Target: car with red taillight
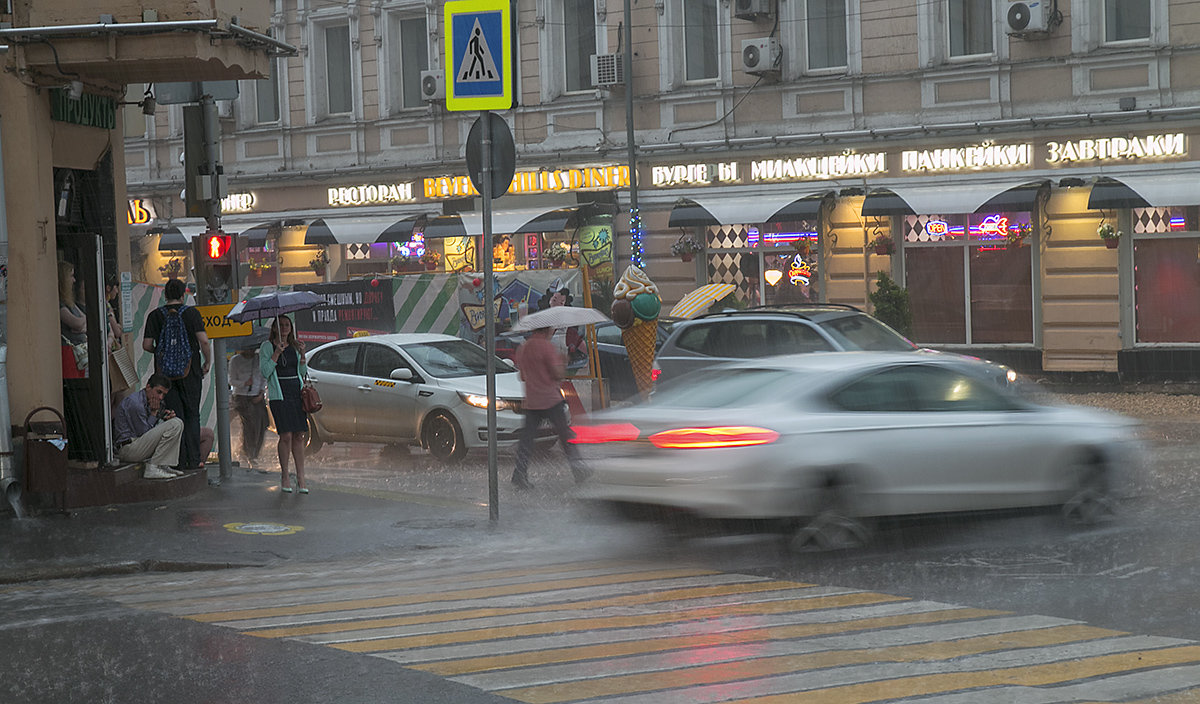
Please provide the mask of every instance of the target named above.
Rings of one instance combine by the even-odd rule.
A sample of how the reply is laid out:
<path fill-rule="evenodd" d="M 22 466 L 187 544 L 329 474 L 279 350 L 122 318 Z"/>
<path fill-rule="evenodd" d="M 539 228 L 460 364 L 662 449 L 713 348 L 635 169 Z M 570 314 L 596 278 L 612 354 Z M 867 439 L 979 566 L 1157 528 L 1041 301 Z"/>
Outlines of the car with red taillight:
<path fill-rule="evenodd" d="M 915 355 L 904 352 L 837 352 L 781 356 L 707 368 L 662 387 L 645 403 L 593 413 L 586 425 L 577 426 L 575 441 L 595 473 L 579 496 L 627 515 L 658 518 L 684 514 L 705 519 L 769 524 L 789 530 L 797 547 L 833 547 L 862 542 L 868 535 L 871 518 L 1058 505 L 1070 519 L 1088 523 L 1110 515 L 1141 455 L 1136 421 L 1090 408 L 1039 405 L 991 382 L 983 361 L 952 355 Z"/>

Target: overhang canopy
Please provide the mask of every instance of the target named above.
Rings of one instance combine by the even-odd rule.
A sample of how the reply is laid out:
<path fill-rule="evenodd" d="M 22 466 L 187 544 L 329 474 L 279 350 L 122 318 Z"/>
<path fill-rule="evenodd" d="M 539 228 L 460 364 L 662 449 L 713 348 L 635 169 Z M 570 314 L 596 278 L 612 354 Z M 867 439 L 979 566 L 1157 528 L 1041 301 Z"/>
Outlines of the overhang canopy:
<path fill-rule="evenodd" d="M 966 182 L 943 185 L 900 185 L 874 189 L 863 199 L 862 216 L 884 216 L 893 215 L 975 213 L 985 209 L 994 210 L 1032 210 L 1035 206 L 1038 191 L 1047 181 L 1010 180 L 997 182 L 975 183 Z"/>
<path fill-rule="evenodd" d="M 147 231 L 147 234 L 160 234 L 158 246 L 158 251 L 170 251 L 191 250 L 193 239 L 207 230 L 207 225 L 173 225 L 160 228 L 153 228 Z"/>
<path fill-rule="evenodd" d="M 552 209 L 534 208 L 492 212 L 492 232 L 496 234 L 509 234 L 562 232 L 577 224 L 580 212 L 615 212 L 615 207 L 593 204 L 582 204 L 573 206 Z M 429 219 L 425 224 L 423 232 L 426 240 L 449 237 L 476 236 L 483 234 L 482 219 L 483 214 L 479 212 L 469 212 L 453 215 L 444 215 Z"/>
<path fill-rule="evenodd" d="M 408 220 L 406 216 L 391 215 L 389 216 L 358 216 L 322 218 L 314 220 L 308 225 L 305 236 L 305 245 L 316 245 L 358 244 L 395 241 L 407 241 L 407 236 L 401 240 L 392 239 L 391 235 L 384 239 L 380 239 L 387 231 L 398 232 L 404 230 L 402 223 Z M 411 224 L 407 229 L 410 236 L 412 229 Z"/>
<path fill-rule="evenodd" d="M 1200 204 L 1200 191 L 1197 187 L 1197 180 L 1194 175 L 1158 174 L 1133 175 L 1125 174 L 1116 179 L 1107 177 L 1098 179 L 1093 185 L 1088 204 L 1088 209 L 1118 209 L 1140 207 L 1162 207 Z"/>
<path fill-rule="evenodd" d="M 672 209 L 668 224 L 673 227 L 710 226 L 739 223 L 756 224 L 802 220 L 814 220 L 818 215 L 822 201 L 832 193 L 832 188 L 801 194 L 794 193 L 776 196 L 736 197 L 724 196 L 681 198 Z"/>

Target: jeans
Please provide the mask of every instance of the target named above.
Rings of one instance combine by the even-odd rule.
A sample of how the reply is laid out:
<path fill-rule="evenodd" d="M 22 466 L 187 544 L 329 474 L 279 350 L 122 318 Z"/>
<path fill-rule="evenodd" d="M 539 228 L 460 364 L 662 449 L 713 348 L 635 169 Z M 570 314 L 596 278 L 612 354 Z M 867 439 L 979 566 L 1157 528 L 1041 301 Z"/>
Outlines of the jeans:
<path fill-rule="evenodd" d="M 512 478 L 514 482 L 523 483 L 529 481 L 527 473 L 529 458 L 532 453 L 538 433 L 543 421 L 549 421 L 556 433 L 576 479 L 581 480 L 586 477 L 587 472 L 581 460 L 578 448 L 569 442 L 575 435 L 568 425 L 565 401 L 547 409 L 524 409 L 524 424 L 521 430 L 518 444 L 516 462 Z"/>

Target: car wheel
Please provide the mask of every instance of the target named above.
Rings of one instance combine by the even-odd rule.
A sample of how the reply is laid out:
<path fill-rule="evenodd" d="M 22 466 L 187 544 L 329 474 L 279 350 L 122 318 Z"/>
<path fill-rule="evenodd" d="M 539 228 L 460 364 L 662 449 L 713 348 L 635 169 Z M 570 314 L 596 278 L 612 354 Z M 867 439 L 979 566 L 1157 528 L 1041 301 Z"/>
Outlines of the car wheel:
<path fill-rule="evenodd" d="M 321 450 L 325 443 L 323 439 L 320 435 L 311 416 L 308 421 L 309 429 L 307 436 L 307 440 L 305 448 L 305 455 L 310 456 L 314 455 Z"/>
<path fill-rule="evenodd" d="M 1113 518 L 1115 514 L 1115 506 L 1112 495 L 1109 473 L 1101 458 L 1092 453 L 1079 459 L 1073 473 L 1075 477 L 1075 491 L 1062 507 L 1063 516 L 1071 523 L 1083 526 L 1090 526 Z"/>
<path fill-rule="evenodd" d="M 864 547 L 870 542 L 871 531 L 867 525 L 853 513 L 852 487 L 838 477 L 826 477 L 816 489 L 812 515 L 802 520 L 789 540 L 789 548 L 796 552 L 822 552 L 853 549 Z"/>
<path fill-rule="evenodd" d="M 454 419 L 445 413 L 436 413 L 427 419 L 424 425 L 424 444 L 428 451 L 437 459 L 444 462 L 452 462 L 461 459 L 465 454 L 467 449 L 462 430 Z"/>

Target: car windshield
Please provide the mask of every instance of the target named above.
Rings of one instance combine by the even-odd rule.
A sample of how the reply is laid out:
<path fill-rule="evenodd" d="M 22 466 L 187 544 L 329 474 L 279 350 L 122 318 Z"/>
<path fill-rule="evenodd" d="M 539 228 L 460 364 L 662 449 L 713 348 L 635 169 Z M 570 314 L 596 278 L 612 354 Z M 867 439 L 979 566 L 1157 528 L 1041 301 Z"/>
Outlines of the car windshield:
<path fill-rule="evenodd" d="M 678 379 L 655 391 L 650 401 L 651 405 L 681 408 L 715 408 L 751 405 L 762 400 L 778 397 L 779 388 L 792 388 L 798 376 L 796 372 L 777 369 L 745 368 L 722 369 L 715 368 L 700 371 Z"/>
<path fill-rule="evenodd" d="M 431 376 L 439 378 L 452 378 L 483 375 L 487 373 L 487 355 L 484 349 L 466 340 L 445 340 L 434 342 L 405 345 L 403 350 L 414 359 L 419 366 Z M 496 372 L 510 372 L 512 367 L 499 357 L 496 362 Z"/>
<path fill-rule="evenodd" d="M 819 323 L 845 350 L 886 351 L 911 351 L 917 348 L 914 344 L 886 325 L 867 315 L 853 315 L 833 318 Z"/>

